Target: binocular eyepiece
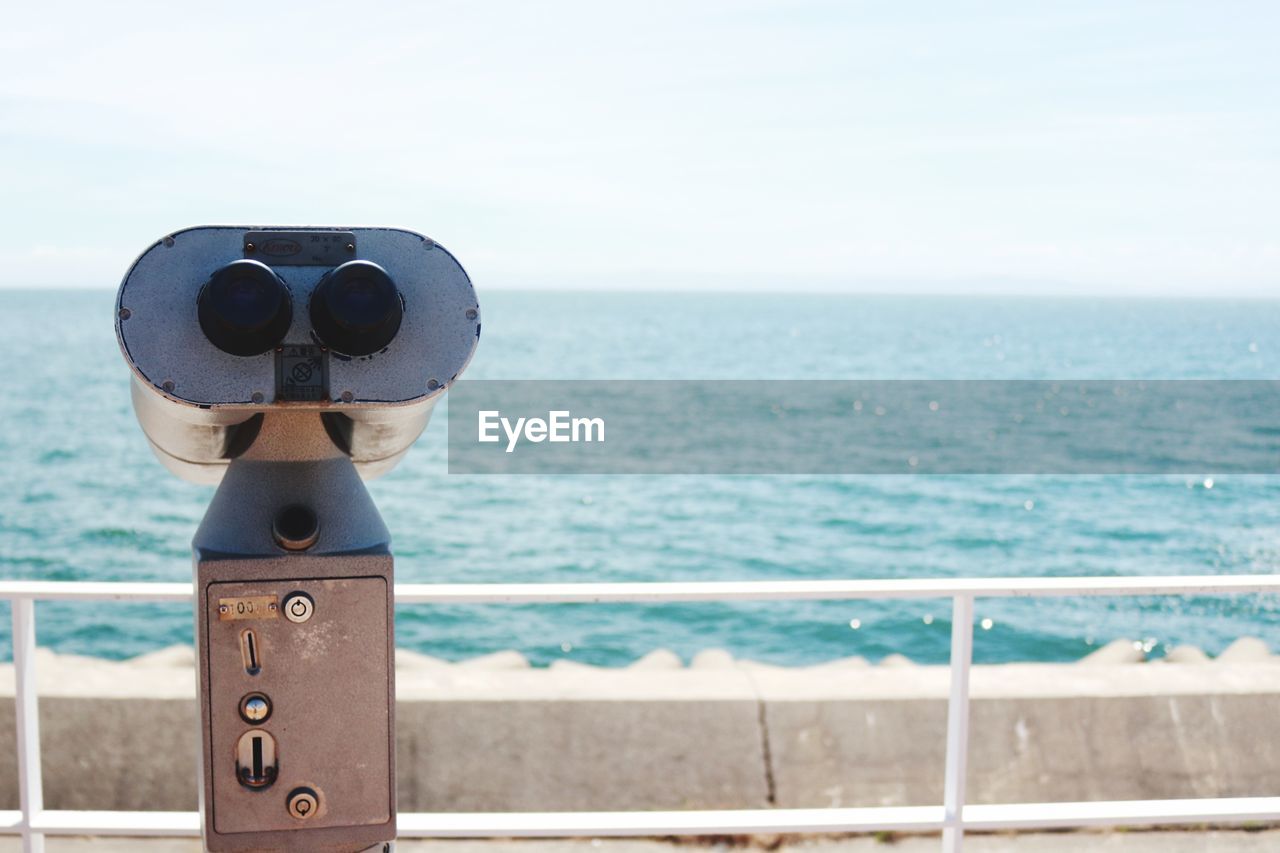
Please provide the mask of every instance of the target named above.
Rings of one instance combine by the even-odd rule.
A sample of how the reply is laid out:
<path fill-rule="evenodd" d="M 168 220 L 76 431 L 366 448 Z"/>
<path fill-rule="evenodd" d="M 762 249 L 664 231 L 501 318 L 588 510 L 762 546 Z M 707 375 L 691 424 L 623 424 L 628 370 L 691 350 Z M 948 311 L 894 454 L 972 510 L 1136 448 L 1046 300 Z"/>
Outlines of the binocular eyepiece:
<path fill-rule="evenodd" d="M 281 278 L 267 265 L 254 259 L 238 259 L 219 268 L 201 290 L 198 299 L 198 317 L 202 331 L 211 343 L 227 354 L 246 357 L 263 354 L 282 344 L 291 327 L 293 316 L 292 296 Z M 367 356 L 384 349 L 395 338 L 403 318 L 403 299 L 391 276 L 378 264 L 365 260 L 351 260 L 331 270 L 321 279 L 310 298 L 309 315 L 315 338 L 331 350 L 347 356 Z"/>
<path fill-rule="evenodd" d="M 256 260 L 240 259 L 219 268 L 202 289 L 197 299 L 199 324 L 206 337 L 222 351 L 239 356 L 251 356 L 265 353 L 280 344 L 289 330 L 293 315 L 291 295 L 283 282 L 270 267 Z"/>
<path fill-rule="evenodd" d="M 400 327 L 403 315 L 402 298 L 395 283 L 382 267 L 370 261 L 352 260 L 339 266 L 326 274 L 316 287 L 310 302 L 310 318 L 315 332 L 322 344 L 339 353 L 351 356 L 370 355 L 383 349 L 394 339 Z"/>

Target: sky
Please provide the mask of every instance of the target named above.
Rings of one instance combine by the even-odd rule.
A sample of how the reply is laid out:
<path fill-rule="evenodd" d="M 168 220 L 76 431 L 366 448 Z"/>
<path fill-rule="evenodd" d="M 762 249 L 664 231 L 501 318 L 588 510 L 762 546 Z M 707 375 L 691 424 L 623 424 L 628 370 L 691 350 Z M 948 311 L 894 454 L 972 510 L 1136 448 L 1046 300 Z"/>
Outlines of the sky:
<path fill-rule="evenodd" d="M 1271 296 L 1280 290 L 1280 6 L 1273 2 L 644 2 L 400 3 L 10 3 L 0 27 L 0 228 L 10 248 L 0 287 L 115 287 L 133 258 L 164 233 L 195 224 L 396 225 L 427 233 L 457 254 L 479 288 L 712 289 L 877 292 Z"/>

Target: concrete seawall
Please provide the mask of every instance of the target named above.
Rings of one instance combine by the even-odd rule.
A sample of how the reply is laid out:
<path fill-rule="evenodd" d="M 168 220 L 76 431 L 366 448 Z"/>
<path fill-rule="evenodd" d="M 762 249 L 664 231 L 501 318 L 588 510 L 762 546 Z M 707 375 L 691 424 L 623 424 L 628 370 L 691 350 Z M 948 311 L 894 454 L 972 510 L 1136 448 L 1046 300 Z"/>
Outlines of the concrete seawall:
<path fill-rule="evenodd" d="M 403 651 L 397 657 L 400 807 L 414 811 L 567 810 L 796 807 L 933 804 L 941 801 L 948 669 L 890 661 L 875 667 L 855 659 L 793 670 L 733 660 L 723 653 L 703 653 L 688 669 L 659 652 L 626 669 L 599 669 L 571 663 L 530 670 L 515 652 L 453 665 Z M 974 667 L 969 800 L 975 802 L 1254 796 L 1273 794 L 1280 763 L 1280 741 L 1269 735 L 1280 714 L 1280 663 L 1256 647 L 1210 662 L 1188 652 L 1185 663 L 1137 663 L 1119 645 L 1094 660 L 1073 664 L 1015 664 Z M 179 647 L 119 663 L 38 652 L 46 806 L 57 809 L 195 809 L 195 712 L 191 649 Z M 0 808 L 16 808 L 16 766 L 11 702 L 0 703 Z M 0 666 L 0 694 L 12 695 L 12 666 Z"/>

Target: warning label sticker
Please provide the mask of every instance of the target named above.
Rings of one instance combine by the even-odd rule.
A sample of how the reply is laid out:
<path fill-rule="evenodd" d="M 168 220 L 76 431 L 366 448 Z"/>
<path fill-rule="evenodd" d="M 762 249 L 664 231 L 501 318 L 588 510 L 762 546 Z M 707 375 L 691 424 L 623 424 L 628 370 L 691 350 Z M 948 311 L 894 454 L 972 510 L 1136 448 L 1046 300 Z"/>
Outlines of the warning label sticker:
<path fill-rule="evenodd" d="M 276 380 L 277 400 L 313 402 L 328 400 L 328 355 L 317 345 L 285 345 L 276 355 Z"/>

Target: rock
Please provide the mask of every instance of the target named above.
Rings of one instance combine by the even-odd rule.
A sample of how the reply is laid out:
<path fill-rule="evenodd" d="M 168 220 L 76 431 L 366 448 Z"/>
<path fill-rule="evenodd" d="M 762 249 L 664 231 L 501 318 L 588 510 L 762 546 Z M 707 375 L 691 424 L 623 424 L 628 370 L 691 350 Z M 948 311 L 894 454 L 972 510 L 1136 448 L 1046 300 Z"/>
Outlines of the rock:
<path fill-rule="evenodd" d="M 712 648 L 698 652 L 693 658 L 690 665 L 690 669 L 729 669 L 734 667 L 735 663 L 731 654 L 725 650 Z"/>
<path fill-rule="evenodd" d="M 1146 655 L 1142 650 L 1140 645 L 1131 640 L 1123 639 L 1116 639 L 1083 657 L 1078 663 L 1086 666 L 1101 665 L 1110 665 L 1140 663 L 1146 659 Z"/>
<path fill-rule="evenodd" d="M 446 660 L 405 649 L 397 648 L 395 652 L 395 665 L 397 669 L 410 670 L 417 670 L 438 669 L 452 666 L 452 663 Z"/>
<path fill-rule="evenodd" d="M 626 667 L 630 670 L 675 670 L 683 668 L 683 662 L 675 653 L 667 649 L 661 648 L 649 652 Z"/>
<path fill-rule="evenodd" d="M 518 651 L 512 650 L 504 650 L 459 662 L 457 666 L 474 669 L 495 670 L 507 670 L 528 669 L 530 665 L 526 657 Z"/>
<path fill-rule="evenodd" d="M 1205 664 L 1210 662 L 1210 658 L 1198 647 L 1191 645 L 1182 645 L 1172 649 L 1166 654 L 1164 659 L 1170 663 L 1193 664 Z"/>
<path fill-rule="evenodd" d="M 905 656 L 897 653 L 891 653 L 882 659 L 878 664 L 882 667 L 895 668 L 914 667 L 916 664 Z"/>
<path fill-rule="evenodd" d="M 804 669 L 820 671 L 827 669 L 855 669 L 866 668 L 870 666 L 869 662 L 865 657 L 859 656 L 850 656 L 826 661 L 806 667 Z"/>
<path fill-rule="evenodd" d="M 750 660 L 741 660 L 736 662 L 736 666 L 739 670 L 762 672 L 785 672 L 790 670 L 790 667 L 783 666 L 766 662 Z"/>
<path fill-rule="evenodd" d="M 176 644 L 158 650 L 137 656 L 125 661 L 133 666 L 153 668 L 194 668 L 196 661 L 193 647 L 182 644 Z"/>
<path fill-rule="evenodd" d="M 553 671 L 584 672 L 598 672 L 604 668 L 568 659 L 558 659 L 550 662 L 549 669 Z"/>
<path fill-rule="evenodd" d="M 1215 660 L 1221 663 L 1249 663 L 1266 662 L 1271 659 L 1270 650 L 1263 640 L 1253 637 L 1241 637 L 1229 645 Z"/>
<path fill-rule="evenodd" d="M 84 670 L 93 671 L 96 665 L 99 671 L 103 671 L 107 668 L 120 666 L 123 662 L 67 653 L 58 653 L 46 647 L 37 647 L 34 652 L 34 661 L 37 671 L 41 673 L 63 673 Z"/>

